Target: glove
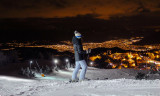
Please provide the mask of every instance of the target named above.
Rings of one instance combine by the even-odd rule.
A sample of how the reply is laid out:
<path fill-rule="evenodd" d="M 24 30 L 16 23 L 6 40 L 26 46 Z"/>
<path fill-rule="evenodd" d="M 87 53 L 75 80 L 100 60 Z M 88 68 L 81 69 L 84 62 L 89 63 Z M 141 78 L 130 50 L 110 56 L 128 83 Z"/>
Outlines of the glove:
<path fill-rule="evenodd" d="M 87 50 L 86 51 L 87 54 L 91 53 L 91 49 L 90 48 Z"/>

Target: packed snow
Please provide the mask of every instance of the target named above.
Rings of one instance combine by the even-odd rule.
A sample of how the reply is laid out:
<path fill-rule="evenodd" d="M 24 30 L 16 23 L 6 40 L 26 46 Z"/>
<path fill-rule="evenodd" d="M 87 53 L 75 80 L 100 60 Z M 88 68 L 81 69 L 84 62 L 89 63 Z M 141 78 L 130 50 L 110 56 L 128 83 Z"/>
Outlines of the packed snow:
<path fill-rule="evenodd" d="M 79 82 L 74 83 L 70 83 L 68 82 L 70 77 L 71 77 L 73 69 L 65 70 L 61 70 L 58 72 L 53 73 L 55 74 L 48 75 L 45 77 L 41 77 L 41 76 L 37 74 L 37 78 L 35 79 L 25 79 L 8 76 L 0 76 L 0 96 L 160 96 L 160 79 L 148 80 L 135 80 L 134 77 L 137 71 L 130 69 L 120 69 L 122 70 L 114 69 L 103 69 L 89 68 L 86 77 L 92 80 Z"/>

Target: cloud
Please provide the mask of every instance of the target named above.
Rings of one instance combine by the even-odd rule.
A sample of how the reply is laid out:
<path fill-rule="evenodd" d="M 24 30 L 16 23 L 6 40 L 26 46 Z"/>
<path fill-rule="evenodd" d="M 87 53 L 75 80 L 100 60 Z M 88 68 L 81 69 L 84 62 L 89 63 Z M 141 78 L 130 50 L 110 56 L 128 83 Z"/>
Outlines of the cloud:
<path fill-rule="evenodd" d="M 99 16 L 99 18 L 108 19 L 110 16 L 120 14 L 125 14 L 125 15 L 142 12 L 146 12 L 159 11 L 160 9 L 159 4 L 160 6 L 160 0 L 1 0 L 0 3 L 0 14 L 0 18 L 17 18 L 36 17 L 52 18 L 57 17 L 70 17 L 79 15 L 92 14 L 98 14 Z"/>

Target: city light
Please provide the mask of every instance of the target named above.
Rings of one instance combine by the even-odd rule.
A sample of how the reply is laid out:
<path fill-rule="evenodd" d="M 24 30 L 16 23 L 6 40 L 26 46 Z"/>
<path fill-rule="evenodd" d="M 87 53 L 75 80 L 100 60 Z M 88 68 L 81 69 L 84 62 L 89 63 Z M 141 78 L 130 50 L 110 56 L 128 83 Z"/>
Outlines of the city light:
<path fill-rule="evenodd" d="M 114 64 L 110 63 L 108 64 L 112 66 Z"/>
<path fill-rule="evenodd" d="M 108 48 L 112 48 L 116 47 L 120 48 L 124 50 L 142 51 L 147 51 L 153 49 L 160 49 L 160 44 L 154 45 L 134 45 L 133 43 L 140 41 L 140 40 L 144 38 L 142 37 L 135 37 L 128 39 L 124 39 L 112 40 L 99 43 L 83 43 L 84 47 L 84 51 L 85 50 L 89 48 L 93 49 L 96 48 L 101 47 Z M 51 44 L 50 46 L 50 42 L 47 46 L 46 44 L 44 45 L 35 45 L 35 42 L 37 41 L 32 41 L 34 42 L 22 43 L 16 43 L 18 42 L 10 43 L 6 43 L 7 46 L 14 47 L 14 48 L 17 47 L 41 47 L 55 49 L 59 51 L 59 52 L 70 51 L 68 52 L 73 52 L 72 48 L 73 50 L 73 47 L 72 42 L 68 41 L 64 41 L 62 42 L 66 44 L 59 44 L 53 45 Z M 5 50 L 12 50 L 11 48 L 9 49 L 2 49 Z M 159 51 L 156 51 L 156 53 L 159 53 Z M 111 54 L 110 51 L 109 54 Z M 104 56 L 106 54 L 105 52 Z"/>
<path fill-rule="evenodd" d="M 124 39 L 112 40 L 99 43 L 83 43 L 84 47 L 83 45 L 84 50 L 88 49 L 89 48 L 93 49 L 96 48 L 102 48 L 100 47 L 107 48 L 112 48 L 117 47 L 124 50 L 132 50 L 129 52 L 123 52 L 125 53 L 117 52 L 115 54 L 114 50 L 112 53 L 112 50 L 107 50 L 106 48 L 106 52 L 103 52 L 103 54 L 97 53 L 90 56 L 89 59 L 89 60 L 93 61 L 88 64 L 92 66 L 94 64 L 96 67 L 98 60 L 104 59 L 103 56 L 106 56 L 105 62 L 111 65 L 109 66 L 115 66 L 112 68 L 118 68 L 116 67 L 121 66 L 127 65 L 127 68 L 138 68 L 141 64 L 148 63 L 146 64 L 156 63 L 157 67 L 158 66 L 160 65 L 159 60 L 160 62 L 160 44 L 154 45 L 142 45 L 144 46 L 139 45 L 135 45 L 131 44 L 134 42 L 134 43 L 141 40 L 143 38 L 141 37 L 136 37 L 134 38 L 128 39 Z M 15 43 L 17 42 L 11 43 L 10 43 L 5 44 L 11 47 L 39 47 L 55 49 L 60 52 L 63 52 L 68 51 L 72 53 L 74 53 L 72 42 L 68 41 L 63 41 L 63 43 L 62 44 L 50 45 L 35 45 L 35 43 L 34 42 L 24 43 Z M 56 65 L 61 61 L 55 58 L 54 58 L 52 62 Z M 67 64 L 70 63 L 70 59 L 68 58 L 64 58 L 64 62 Z M 35 62 L 31 60 L 32 61 L 29 61 L 30 66 Z M 156 51 L 150 51 L 150 49 L 156 49 Z M 123 64 L 121 65 L 119 63 L 116 62 L 120 62 Z M 110 64 L 111 62 L 113 64 Z"/>

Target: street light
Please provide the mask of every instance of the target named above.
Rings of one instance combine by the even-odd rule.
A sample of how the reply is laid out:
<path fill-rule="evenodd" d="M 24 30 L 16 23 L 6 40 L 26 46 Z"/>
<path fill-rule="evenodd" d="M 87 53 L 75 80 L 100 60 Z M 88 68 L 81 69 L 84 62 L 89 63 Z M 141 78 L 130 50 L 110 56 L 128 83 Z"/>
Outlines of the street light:
<path fill-rule="evenodd" d="M 34 61 L 30 61 L 30 64 L 34 63 L 32 62 Z"/>
<path fill-rule="evenodd" d="M 31 70 L 31 65 L 33 62 L 31 59 L 30 64 L 30 68 Z"/>
<path fill-rule="evenodd" d="M 58 62 L 58 60 L 56 59 L 54 59 L 54 63 L 57 64 Z"/>
<path fill-rule="evenodd" d="M 65 59 L 66 63 L 65 67 L 68 69 L 69 67 L 69 59 Z"/>
<path fill-rule="evenodd" d="M 53 61 L 55 66 L 54 65 L 54 70 L 58 71 L 58 68 L 57 63 L 59 62 L 58 59 L 54 59 Z"/>
<path fill-rule="evenodd" d="M 111 66 L 114 64 L 110 63 L 108 64 Z"/>
<path fill-rule="evenodd" d="M 69 62 L 69 60 L 67 59 L 64 61 Z"/>
<path fill-rule="evenodd" d="M 90 65 L 93 66 L 93 62 L 90 62 Z"/>

